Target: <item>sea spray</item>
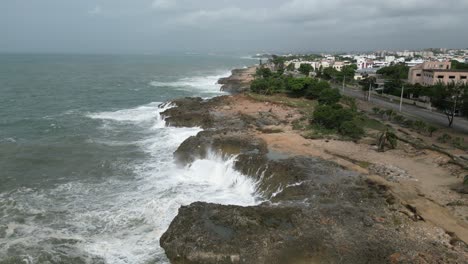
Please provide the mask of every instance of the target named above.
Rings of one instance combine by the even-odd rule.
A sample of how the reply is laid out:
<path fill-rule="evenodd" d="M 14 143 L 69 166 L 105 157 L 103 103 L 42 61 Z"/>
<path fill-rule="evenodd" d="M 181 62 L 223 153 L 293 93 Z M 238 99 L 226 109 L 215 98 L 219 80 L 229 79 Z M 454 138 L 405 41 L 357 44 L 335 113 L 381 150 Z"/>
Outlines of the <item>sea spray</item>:
<path fill-rule="evenodd" d="M 178 79 L 174 81 L 153 81 L 149 84 L 156 87 L 169 87 L 181 90 L 200 91 L 208 92 L 216 94 L 224 94 L 220 89 L 221 85 L 217 83 L 219 79 L 230 75 L 230 72 L 225 72 L 216 75 L 200 76 L 186 77 Z"/>
<path fill-rule="evenodd" d="M 119 144 L 135 146 L 147 155 L 131 164 L 120 164 L 132 172 L 132 177 L 110 178 L 99 183 L 82 181 L 63 184 L 49 190 L 27 189 L 11 194 L 8 203 L 1 205 L 3 210 L 25 216 L 23 224 L 15 226 L 7 234 L 1 241 L 8 248 L 18 248 L 22 243 L 39 246 L 29 247 L 23 255 L 34 263 L 39 256 L 47 255 L 66 259 L 69 255 L 94 261 L 101 259 L 108 263 L 144 263 L 151 260 L 160 263 L 167 262 L 164 252 L 159 246 L 159 238 L 165 231 L 177 213 L 180 206 L 199 201 L 223 204 L 254 205 L 258 203 L 260 198 L 256 191 L 256 184 L 254 180 L 234 170 L 235 157 L 222 157 L 211 152 L 205 159 L 198 160 L 184 167 L 178 167 L 174 162 L 172 154 L 185 139 L 198 133 L 201 128 L 184 128 L 166 127 L 160 113 L 174 105 L 154 102 L 134 108 L 86 114 L 88 118 L 101 122 L 101 135 L 93 140 L 97 144 Z M 121 141 L 122 134 L 137 133 L 136 141 Z M 38 217 L 42 217 L 45 221 L 37 221 Z M 8 253 L 0 251 L 0 256 Z"/>

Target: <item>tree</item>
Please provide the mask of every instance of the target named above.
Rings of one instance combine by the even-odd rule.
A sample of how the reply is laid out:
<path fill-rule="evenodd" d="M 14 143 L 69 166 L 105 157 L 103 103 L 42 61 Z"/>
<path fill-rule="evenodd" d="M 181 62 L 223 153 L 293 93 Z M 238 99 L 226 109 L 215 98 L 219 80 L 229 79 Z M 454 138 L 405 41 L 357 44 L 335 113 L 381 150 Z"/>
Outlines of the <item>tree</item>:
<path fill-rule="evenodd" d="M 387 130 L 383 132 L 382 133 L 378 140 L 378 149 L 380 152 L 384 152 L 385 151 L 385 147 L 387 146 L 391 149 L 392 149 L 396 148 L 397 144 L 397 137 L 394 133 Z"/>
<path fill-rule="evenodd" d="M 468 69 L 468 64 L 466 63 L 462 63 L 456 60 L 452 60 L 451 63 L 451 68 L 454 69 L 460 70 L 464 70 Z"/>
<path fill-rule="evenodd" d="M 462 104 L 460 108 L 461 112 L 463 116 L 468 117 L 468 91 L 465 90 L 464 96 L 463 96 L 462 100 Z"/>
<path fill-rule="evenodd" d="M 357 139 L 361 138 L 364 134 L 365 133 L 363 128 L 361 127 L 353 121 L 346 121 L 342 123 L 339 128 L 339 133 L 345 136 L 355 139 Z"/>
<path fill-rule="evenodd" d="M 324 105 L 331 105 L 335 104 L 339 102 L 341 98 L 340 91 L 339 93 L 338 89 L 325 89 L 320 92 L 318 99 L 319 104 Z"/>
<path fill-rule="evenodd" d="M 303 94 L 305 88 L 309 81 L 309 78 L 288 78 L 287 80 L 287 84 L 286 89 L 296 94 L 301 93 L 299 94 Z"/>
<path fill-rule="evenodd" d="M 365 94 L 370 93 L 370 88 L 372 88 L 374 87 L 377 80 L 376 81 L 376 77 L 372 76 L 368 76 L 367 78 L 361 80 L 359 83 L 361 86 L 363 92 L 364 90 L 364 95 L 366 98 L 367 101 L 369 97 Z"/>
<path fill-rule="evenodd" d="M 382 75 L 386 78 L 397 79 L 408 79 L 409 67 L 404 64 L 395 64 L 395 65 L 384 67 L 378 70 L 377 73 Z"/>
<path fill-rule="evenodd" d="M 432 87 L 431 103 L 446 115 L 448 120 L 448 126 L 452 127 L 454 119 L 456 112 L 462 108 L 463 104 L 463 98 L 468 92 L 468 84 L 457 83 L 453 82 L 446 84 L 440 82 Z"/>
<path fill-rule="evenodd" d="M 327 80 L 335 79 L 337 75 L 338 71 L 335 69 L 331 67 L 328 67 L 324 69 L 323 68 L 322 77 Z"/>
<path fill-rule="evenodd" d="M 281 56 L 276 55 L 272 55 L 272 58 L 270 60 L 274 65 L 276 70 L 285 68 L 284 67 L 284 64 L 286 60 L 286 58 Z"/>
<path fill-rule="evenodd" d="M 357 66 L 353 64 L 354 65 L 347 65 L 342 68 L 341 71 L 337 72 L 339 71 L 335 72 L 335 74 L 336 78 L 341 80 L 345 78 L 346 81 L 349 82 L 353 80 L 354 80 L 355 73 L 357 69 Z"/>
<path fill-rule="evenodd" d="M 310 72 L 314 69 L 313 68 L 310 64 L 304 63 L 302 64 L 301 64 L 298 70 L 303 74 L 307 76 L 309 76 Z"/>
<path fill-rule="evenodd" d="M 404 83 L 403 82 L 401 79 L 389 79 L 385 81 L 384 86 L 384 92 L 395 96 L 401 96 L 401 90 Z"/>
<path fill-rule="evenodd" d="M 313 79 L 315 81 L 312 81 L 310 85 L 306 89 L 305 93 L 305 97 L 308 99 L 318 99 L 322 91 L 327 89 L 331 89 L 331 88 L 330 84 L 326 81 L 319 80 Z"/>
<path fill-rule="evenodd" d="M 268 68 L 262 66 L 258 68 L 257 67 L 256 73 L 256 77 L 267 78 L 271 77 L 273 75 L 272 71 Z"/>
<path fill-rule="evenodd" d="M 294 63 L 290 63 L 286 68 L 287 71 L 294 71 L 295 69 L 295 64 Z"/>
<path fill-rule="evenodd" d="M 315 110 L 313 114 L 313 118 L 312 122 L 328 129 L 338 129 L 344 122 L 348 121 L 352 121 L 354 117 L 354 113 L 351 110 L 342 108 L 340 105 L 319 105 Z"/>

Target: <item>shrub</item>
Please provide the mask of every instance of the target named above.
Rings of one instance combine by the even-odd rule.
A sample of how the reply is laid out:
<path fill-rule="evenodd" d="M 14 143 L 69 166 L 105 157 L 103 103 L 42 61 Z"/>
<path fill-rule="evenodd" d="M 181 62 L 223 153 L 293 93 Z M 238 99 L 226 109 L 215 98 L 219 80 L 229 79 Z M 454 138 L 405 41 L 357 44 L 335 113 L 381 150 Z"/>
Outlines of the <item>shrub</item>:
<path fill-rule="evenodd" d="M 364 131 L 362 127 L 359 126 L 356 122 L 352 121 L 346 121 L 342 123 L 339 128 L 339 133 L 343 135 L 354 139 L 358 139 L 362 137 L 364 135 Z"/>
<path fill-rule="evenodd" d="M 336 129 L 340 128 L 341 124 L 347 121 L 351 121 L 354 116 L 353 112 L 347 109 L 343 109 L 340 105 L 321 105 L 316 108 L 313 114 L 313 123 L 320 125 L 328 129 Z"/>
<path fill-rule="evenodd" d="M 464 139 L 461 137 L 455 137 L 454 139 L 453 137 L 452 144 L 453 146 L 460 149 L 464 149 Z"/>
<path fill-rule="evenodd" d="M 379 151 L 384 152 L 386 146 L 391 149 L 395 149 L 397 145 L 397 136 L 392 132 L 388 130 L 387 130 L 383 132 L 382 133 L 379 137 L 377 144 L 378 148 Z"/>
<path fill-rule="evenodd" d="M 447 143 L 452 140 L 452 137 L 449 135 L 445 133 L 436 140 L 442 143 Z"/>
<path fill-rule="evenodd" d="M 356 99 L 348 96 L 343 96 L 342 98 L 342 102 L 350 107 L 350 109 L 354 112 L 358 111 L 357 110 L 357 108 Z"/>
<path fill-rule="evenodd" d="M 305 95 L 306 98 L 311 99 L 318 99 L 320 95 L 321 92 L 327 89 L 330 89 L 330 85 L 328 82 L 324 81 L 312 81 L 310 84 L 310 86 L 306 88 Z"/>
<path fill-rule="evenodd" d="M 272 71 L 269 68 L 261 67 L 256 70 L 256 75 L 257 77 L 268 78 L 272 76 L 273 75 Z"/>
<path fill-rule="evenodd" d="M 425 122 L 418 120 L 413 123 L 413 126 L 417 131 L 422 132 L 426 131 L 426 126 L 427 126 Z"/>
<path fill-rule="evenodd" d="M 406 120 L 402 123 L 407 127 L 409 128 L 413 127 L 414 122 L 411 120 Z"/>
<path fill-rule="evenodd" d="M 319 104 L 326 105 L 332 105 L 338 103 L 341 98 L 341 96 L 338 90 L 336 89 L 326 89 L 321 92 L 320 92 L 318 100 Z"/>
<path fill-rule="evenodd" d="M 395 114 L 394 110 L 390 109 L 389 110 L 385 110 L 385 115 L 388 120 L 391 120 L 396 113 Z"/>
<path fill-rule="evenodd" d="M 403 123 L 405 120 L 404 116 L 400 115 L 395 115 L 393 119 L 395 122 L 399 123 Z"/>
<path fill-rule="evenodd" d="M 372 109 L 373 113 L 377 115 L 378 114 L 379 114 L 381 109 L 377 107 L 373 107 Z"/>
<path fill-rule="evenodd" d="M 429 126 L 428 125 L 427 130 L 429 134 L 431 138 L 432 137 L 434 132 L 435 132 L 439 129 L 437 127 L 433 126 Z"/>

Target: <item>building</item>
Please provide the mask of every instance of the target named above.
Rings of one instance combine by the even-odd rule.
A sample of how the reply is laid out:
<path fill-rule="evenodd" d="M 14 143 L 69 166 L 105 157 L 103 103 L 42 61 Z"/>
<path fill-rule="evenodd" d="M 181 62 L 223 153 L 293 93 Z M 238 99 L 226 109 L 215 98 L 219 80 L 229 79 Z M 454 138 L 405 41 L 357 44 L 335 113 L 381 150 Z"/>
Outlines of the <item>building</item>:
<path fill-rule="evenodd" d="M 396 57 L 395 59 L 395 56 L 385 56 L 385 62 L 389 64 L 395 61 Z"/>
<path fill-rule="evenodd" d="M 423 64 L 425 61 L 421 59 L 415 60 L 413 58 L 413 60 L 406 62 L 405 61 L 406 66 L 413 67 L 417 66 L 418 65 Z"/>
<path fill-rule="evenodd" d="M 359 57 L 357 60 L 356 64 L 359 70 L 360 69 L 372 68 L 374 67 L 374 63 L 373 60 L 367 59 L 368 58 Z"/>
<path fill-rule="evenodd" d="M 451 70 L 451 62 L 447 61 L 442 62 L 436 61 L 428 61 L 410 68 L 409 73 L 409 83 L 414 84 L 419 84 L 425 86 L 429 86 L 441 82 L 446 84 L 450 82 L 462 82 L 467 83 L 468 74 L 468 70 Z"/>
<path fill-rule="evenodd" d="M 335 61 L 332 67 L 336 70 L 339 71 L 341 71 L 344 66 L 345 66 L 345 62 L 339 61 Z"/>
<path fill-rule="evenodd" d="M 377 70 L 378 72 L 379 68 L 362 68 L 364 69 L 359 69 L 355 71 L 355 72 L 354 80 L 358 80 L 357 81 L 364 79 L 368 77 L 377 77 Z"/>
<path fill-rule="evenodd" d="M 429 86 L 434 85 L 440 82 L 444 83 L 445 84 L 452 82 L 459 83 L 459 82 L 464 83 L 468 83 L 467 81 L 468 75 L 468 70 L 458 70 L 431 69 L 427 70 L 423 70 L 422 77 L 422 83 L 420 83 L 424 86 Z"/>

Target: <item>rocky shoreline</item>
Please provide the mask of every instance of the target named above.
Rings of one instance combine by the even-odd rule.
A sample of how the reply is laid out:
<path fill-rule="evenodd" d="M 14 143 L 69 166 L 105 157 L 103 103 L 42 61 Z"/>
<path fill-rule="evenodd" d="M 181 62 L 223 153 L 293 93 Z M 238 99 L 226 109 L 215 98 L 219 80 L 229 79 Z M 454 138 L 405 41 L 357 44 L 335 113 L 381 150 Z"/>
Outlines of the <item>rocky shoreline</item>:
<path fill-rule="evenodd" d="M 243 207 L 198 202 L 180 208 L 177 216 L 159 241 L 171 263 L 466 263 L 466 246 L 439 229 L 433 228 L 419 218 L 417 212 L 406 206 L 389 190 L 388 186 L 379 180 L 349 169 L 333 162 L 305 155 L 292 155 L 275 151 L 263 138 L 258 136 L 258 131 L 266 131 L 288 121 L 274 112 L 272 106 L 266 105 L 267 112 L 255 108 L 250 115 L 233 109 L 242 95 L 233 95 L 204 100 L 200 98 L 186 98 L 172 101 L 177 107 L 166 110 L 162 115 L 170 126 L 189 127 L 198 126 L 205 130 L 183 142 L 174 154 L 176 161 L 183 167 L 197 159 L 205 158 L 210 151 L 224 156 L 238 155 L 234 168 L 257 181 L 257 189 L 264 201 L 257 206 Z M 250 79 L 244 76 L 251 74 L 252 68 L 232 72 L 234 76 L 220 80 L 225 90 L 237 93 L 244 91 Z"/>
<path fill-rule="evenodd" d="M 217 84 L 221 84 L 221 91 L 225 91 L 234 94 L 238 94 L 246 91 L 249 89 L 250 83 L 253 79 L 257 66 L 252 66 L 242 69 L 235 69 L 231 71 L 231 75 L 228 77 L 219 79 Z"/>

